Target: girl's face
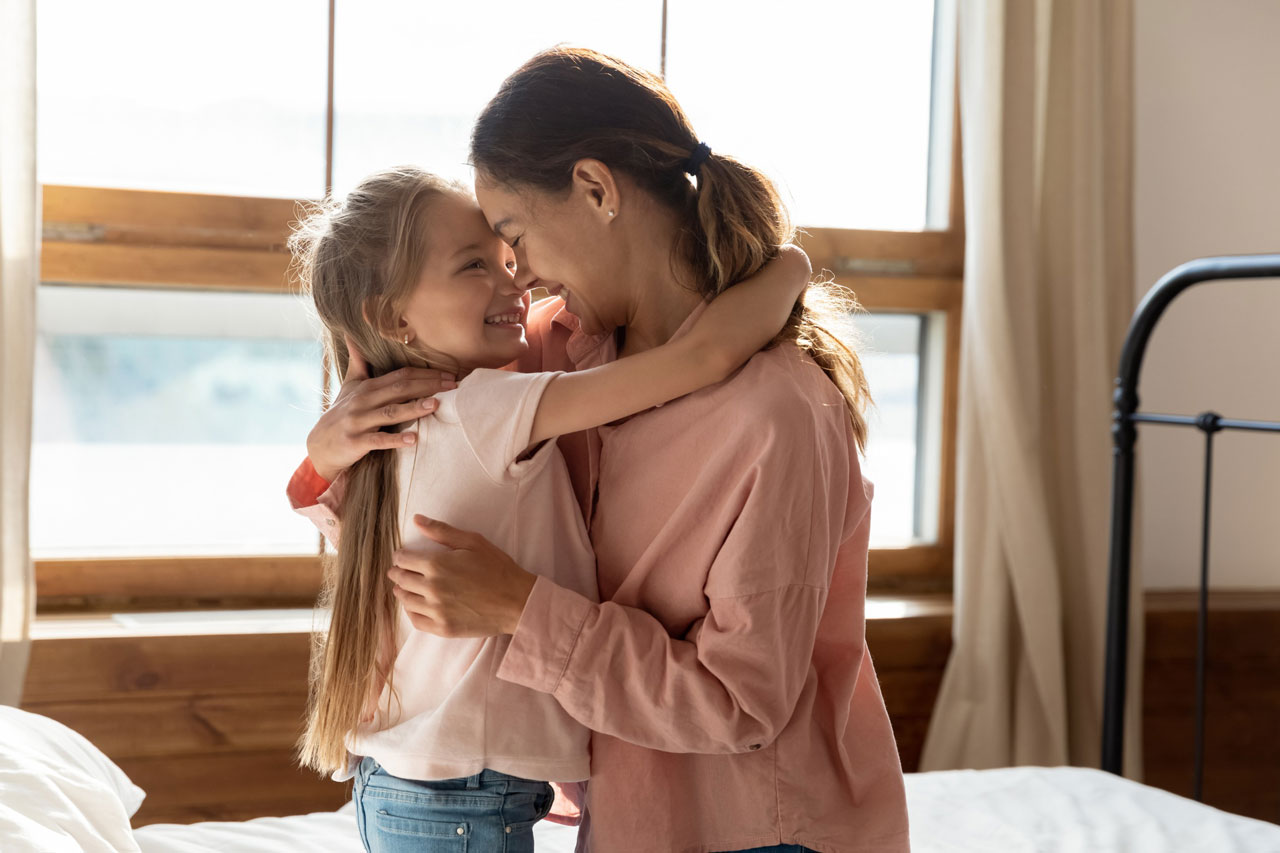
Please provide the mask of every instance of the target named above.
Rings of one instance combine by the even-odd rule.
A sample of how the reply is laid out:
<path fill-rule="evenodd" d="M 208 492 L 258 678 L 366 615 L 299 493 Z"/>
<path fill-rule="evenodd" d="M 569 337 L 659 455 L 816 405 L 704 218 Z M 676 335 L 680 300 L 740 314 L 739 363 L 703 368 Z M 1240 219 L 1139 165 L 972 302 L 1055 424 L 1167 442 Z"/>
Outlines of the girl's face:
<path fill-rule="evenodd" d="M 479 367 L 498 368 L 519 358 L 528 348 L 524 327 L 528 305 L 525 285 L 516 282 L 516 259 L 511 249 L 493 233 L 475 201 L 465 196 L 448 194 L 434 201 L 427 235 L 426 260 L 415 287 L 403 311 L 399 333 L 401 341 L 407 332 L 412 346 L 426 353 L 430 364 L 466 371 Z"/>
<path fill-rule="evenodd" d="M 542 287 L 565 300 L 567 309 L 579 318 L 583 331 L 589 334 L 600 334 L 625 324 L 627 292 L 618 274 L 618 259 L 612 255 L 607 235 L 602 231 L 600 217 L 593 212 L 591 202 L 574 189 L 564 198 L 539 191 L 516 191 L 482 178 L 476 180 L 476 197 L 492 229 L 513 249 L 518 263 L 517 279 L 523 288 Z"/>

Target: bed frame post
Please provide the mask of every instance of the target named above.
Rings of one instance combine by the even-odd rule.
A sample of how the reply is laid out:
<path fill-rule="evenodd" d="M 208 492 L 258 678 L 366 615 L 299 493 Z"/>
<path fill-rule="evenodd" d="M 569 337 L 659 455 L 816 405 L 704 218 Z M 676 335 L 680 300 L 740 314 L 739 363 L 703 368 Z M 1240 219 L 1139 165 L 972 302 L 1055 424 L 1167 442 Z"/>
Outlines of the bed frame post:
<path fill-rule="evenodd" d="M 1280 254 L 1206 257 L 1185 263 L 1166 274 L 1146 295 L 1132 320 L 1123 345 L 1113 400 L 1113 482 L 1102 732 L 1101 768 L 1122 776 L 1130 596 L 1133 482 L 1137 423 L 1142 421 L 1199 427 L 1197 419 L 1188 417 L 1139 415 L 1138 384 L 1142 360 L 1153 329 L 1166 308 L 1181 291 L 1204 281 L 1257 278 L 1280 278 Z M 1280 425 L 1251 422 L 1222 422 L 1221 428 L 1280 431 Z M 1202 602 L 1207 592 L 1207 554 L 1202 573 Z M 1198 659 L 1203 659 L 1204 639 L 1202 631 Z M 1200 777 L 1202 759 L 1197 758 L 1196 779 Z M 1198 689 L 1203 706 L 1203 683 Z"/>

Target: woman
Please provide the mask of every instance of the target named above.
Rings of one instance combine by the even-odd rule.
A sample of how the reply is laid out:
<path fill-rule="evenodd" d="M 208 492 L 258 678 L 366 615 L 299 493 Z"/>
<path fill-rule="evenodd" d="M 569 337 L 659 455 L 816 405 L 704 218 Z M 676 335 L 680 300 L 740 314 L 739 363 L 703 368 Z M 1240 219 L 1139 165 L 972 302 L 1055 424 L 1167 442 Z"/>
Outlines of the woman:
<path fill-rule="evenodd" d="M 907 850 L 906 801 L 896 747 L 863 635 L 871 487 L 859 471 L 866 387 L 856 356 L 815 324 L 813 289 L 777 341 L 725 382 L 637 416 L 560 440 L 596 553 L 600 604 L 530 573 L 478 536 L 418 517 L 423 533 L 452 549 L 442 554 L 398 552 L 392 575 L 414 627 L 444 636 L 513 635 L 497 677 L 553 696 L 570 715 L 592 728 L 592 767 L 579 845 L 598 851 Z M 558 49 L 539 54 L 510 77 L 480 116 L 471 139 L 477 196 L 488 222 L 515 250 L 520 277 L 561 297 L 535 305 L 529 320 L 530 349 L 521 369 L 573 371 L 640 352 L 685 333 L 715 293 L 759 268 L 792 236 L 785 210 L 766 177 L 700 143 L 679 106 L 658 78 L 591 51 Z M 307 440 L 311 462 L 331 475 L 380 441 L 378 425 L 403 421 L 439 376 L 405 372 L 395 379 L 352 381 Z M 296 507 L 321 523 L 334 523 L 341 492 L 303 467 L 289 491 Z"/>

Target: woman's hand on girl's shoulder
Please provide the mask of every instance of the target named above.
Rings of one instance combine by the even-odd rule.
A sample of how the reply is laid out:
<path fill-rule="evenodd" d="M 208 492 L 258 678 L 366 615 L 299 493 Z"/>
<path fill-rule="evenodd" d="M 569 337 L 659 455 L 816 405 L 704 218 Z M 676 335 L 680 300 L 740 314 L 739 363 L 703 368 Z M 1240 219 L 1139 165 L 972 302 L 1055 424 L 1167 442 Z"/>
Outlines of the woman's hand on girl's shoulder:
<path fill-rule="evenodd" d="M 415 433 L 383 432 L 382 427 L 413 421 L 435 410 L 437 404 L 433 397 L 437 393 L 457 387 L 455 375 L 432 369 L 406 367 L 370 380 L 366 363 L 348 340 L 349 364 L 343 383 L 333 403 L 321 416 L 307 438 L 307 453 L 318 475 L 330 482 L 371 450 L 388 449 L 414 443 Z"/>

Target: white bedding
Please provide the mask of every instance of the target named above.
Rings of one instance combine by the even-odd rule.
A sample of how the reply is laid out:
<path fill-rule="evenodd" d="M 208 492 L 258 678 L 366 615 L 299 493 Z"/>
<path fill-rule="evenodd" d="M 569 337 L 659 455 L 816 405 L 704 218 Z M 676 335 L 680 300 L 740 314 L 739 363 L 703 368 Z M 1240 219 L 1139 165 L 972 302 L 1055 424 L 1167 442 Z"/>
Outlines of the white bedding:
<path fill-rule="evenodd" d="M 981 771 L 950 771 L 907 775 L 913 853 L 1057 853 L 1280 853 L 1280 826 L 1233 815 L 1172 794 L 1089 769 L 1024 767 Z M 185 826 L 153 825 L 134 831 L 143 853 L 362 853 L 351 803 L 336 811 L 283 818 L 264 818 L 238 823 L 202 823 Z M 575 829 L 544 823 L 536 827 L 537 853 L 568 853 L 574 849 Z"/>

